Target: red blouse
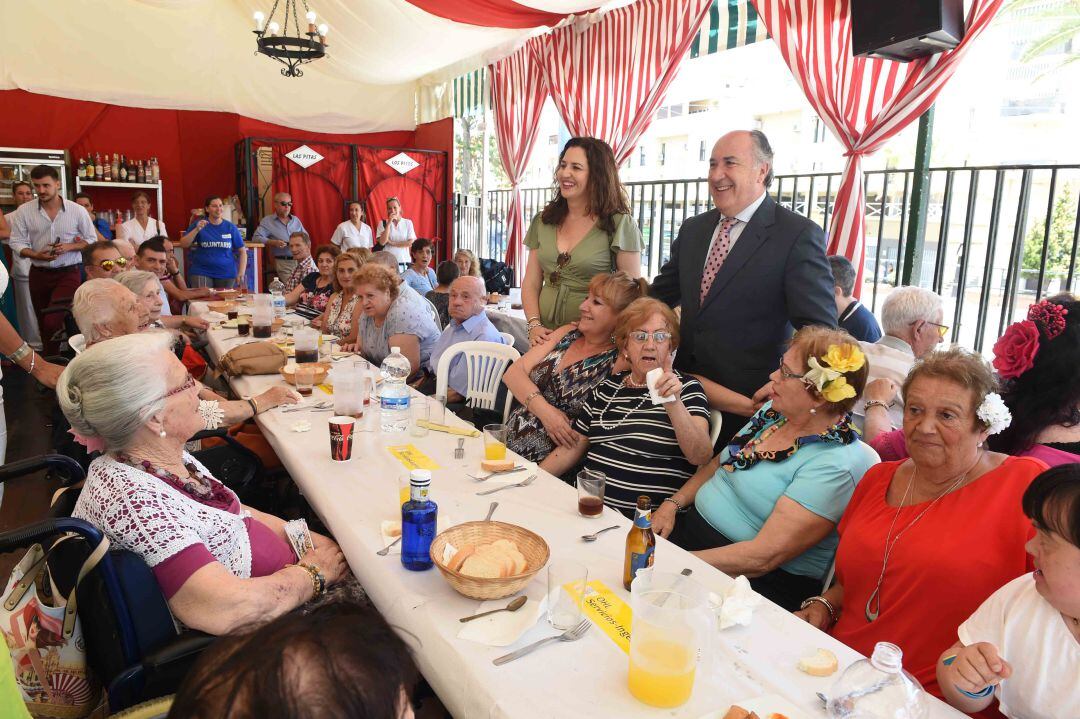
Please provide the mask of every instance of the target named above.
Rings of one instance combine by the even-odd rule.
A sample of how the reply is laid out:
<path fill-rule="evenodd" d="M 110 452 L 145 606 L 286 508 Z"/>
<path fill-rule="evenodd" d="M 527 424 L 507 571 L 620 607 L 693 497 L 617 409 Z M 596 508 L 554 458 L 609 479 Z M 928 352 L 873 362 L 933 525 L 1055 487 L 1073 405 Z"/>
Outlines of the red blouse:
<path fill-rule="evenodd" d="M 880 614 L 874 622 L 867 621 L 864 611 L 880 577 L 887 535 L 895 538 L 929 503 L 908 506 L 899 510 L 886 504 L 886 492 L 895 473 L 904 461 L 884 462 L 870 469 L 859 483 L 838 526 L 840 538 L 836 559 L 836 578 L 843 588 L 842 615 L 832 631 L 834 637 L 868 657 L 877 641 L 893 642 L 902 648 L 904 667 L 932 694 L 941 698 L 934 667 L 941 653 L 957 640 L 957 629 L 994 591 L 1033 568 L 1024 546 L 1035 531 L 1021 509 L 1021 498 L 1031 481 L 1048 466 L 1034 458 L 1008 457 L 1002 464 L 966 486 L 942 497 L 918 522 L 904 532 L 891 553 L 880 594 Z"/>

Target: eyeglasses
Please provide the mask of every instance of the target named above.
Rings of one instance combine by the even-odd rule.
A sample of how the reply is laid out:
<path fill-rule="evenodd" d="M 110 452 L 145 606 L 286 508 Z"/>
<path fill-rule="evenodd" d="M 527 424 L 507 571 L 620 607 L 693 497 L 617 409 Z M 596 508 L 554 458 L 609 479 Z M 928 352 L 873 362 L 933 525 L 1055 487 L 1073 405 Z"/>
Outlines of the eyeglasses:
<path fill-rule="evenodd" d="M 127 265 L 127 260 L 121 257 L 115 260 L 105 260 L 96 265 L 98 266 L 107 272 L 111 272 L 114 266 L 124 269 Z"/>
<path fill-rule="evenodd" d="M 167 399 L 173 396 L 184 392 L 196 386 L 197 384 L 195 378 L 188 372 L 186 381 L 179 387 L 171 390 L 164 395 L 163 399 Z"/>
<path fill-rule="evenodd" d="M 804 375 L 792 372 L 781 362 L 779 366 L 779 370 L 781 374 L 783 379 L 804 379 Z"/>
<path fill-rule="evenodd" d="M 929 321 L 925 321 L 926 324 L 931 325 L 937 328 L 938 333 L 941 338 L 945 338 L 949 331 L 950 327 L 946 325 Z M 918 321 L 910 323 L 913 327 Z"/>
<path fill-rule="evenodd" d="M 556 262 L 557 269 L 551 273 L 550 272 L 549 281 L 553 286 L 557 286 L 559 283 L 561 271 L 571 260 L 571 256 L 569 252 L 560 252 L 557 257 Z"/>
<path fill-rule="evenodd" d="M 672 333 L 664 331 L 656 331 L 651 333 L 644 331 L 631 331 L 628 337 L 638 343 L 645 343 L 651 336 L 657 344 L 662 344 L 670 341 L 672 337 Z"/>

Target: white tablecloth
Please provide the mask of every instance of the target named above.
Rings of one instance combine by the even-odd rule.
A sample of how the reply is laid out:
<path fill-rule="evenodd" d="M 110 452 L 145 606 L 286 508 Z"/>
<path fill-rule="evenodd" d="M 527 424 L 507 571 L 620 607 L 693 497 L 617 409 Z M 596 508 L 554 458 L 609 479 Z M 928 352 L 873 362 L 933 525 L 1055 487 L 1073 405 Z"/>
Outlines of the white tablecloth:
<path fill-rule="evenodd" d="M 411 643 L 420 669 L 453 716 L 522 719 L 534 717 L 699 717 L 743 699 L 767 693 L 781 695 L 813 719 L 826 716 L 815 692 L 826 692 L 835 678 L 814 678 L 797 670 L 797 660 L 822 646 L 838 655 L 842 670 L 860 655 L 766 600 L 755 611 L 751 626 L 731 628 L 717 634 L 711 665 L 699 669 L 691 701 L 674 710 L 659 710 L 639 703 L 626 690 L 628 657 L 597 627 L 575 644 L 554 644 L 500 668 L 491 664 L 494 658 L 555 632 L 543 619 L 512 647 L 489 647 L 458 639 L 459 618 L 472 614 L 479 603 L 455 593 L 436 569 L 424 572 L 405 571 L 397 554 L 381 557 L 380 521 L 399 518 L 398 477 L 407 471 L 387 450 L 387 446 L 412 443 L 441 466 L 433 471 L 432 494 L 442 513 L 457 523 L 483 518 L 492 499 L 500 503 L 494 519 L 522 525 L 545 538 L 553 559 L 572 558 L 589 566 L 589 580 L 599 579 L 630 601 L 622 586 L 625 529 L 608 532 L 592 543 L 583 543 L 579 535 L 613 524 L 631 525 L 622 515 L 606 508 L 601 519 L 584 519 L 576 513 L 576 490 L 541 470 L 532 486 L 505 490 L 486 498 L 474 494 L 485 486 L 464 475 L 478 470 L 483 451 L 481 438 L 467 438 L 465 460 L 451 459 L 457 437 L 433 431 L 423 438 L 377 432 L 378 421 L 367 420 L 376 431 L 357 432 L 351 462 L 332 462 L 329 452 L 328 412 L 283 412 L 274 409 L 258 416 L 258 424 L 303 493 L 342 547 L 352 569 L 378 609 Z M 669 542 L 657 538 L 656 567 L 667 572 L 691 568 L 694 580 L 719 594 L 733 580 Z M 234 378 L 231 386 L 241 397 L 256 394 L 282 379 L 270 375 Z M 233 330 L 210 330 L 210 346 L 215 357 L 240 341 Z M 524 592 L 538 602 L 546 591 L 546 573 L 541 570 Z M 932 717 L 963 717 L 943 703 L 933 699 Z M 300 420 L 310 420 L 312 430 L 295 434 L 290 428 Z M 327 398 L 318 388 L 309 402 Z M 448 413 L 446 422 L 465 424 Z"/>

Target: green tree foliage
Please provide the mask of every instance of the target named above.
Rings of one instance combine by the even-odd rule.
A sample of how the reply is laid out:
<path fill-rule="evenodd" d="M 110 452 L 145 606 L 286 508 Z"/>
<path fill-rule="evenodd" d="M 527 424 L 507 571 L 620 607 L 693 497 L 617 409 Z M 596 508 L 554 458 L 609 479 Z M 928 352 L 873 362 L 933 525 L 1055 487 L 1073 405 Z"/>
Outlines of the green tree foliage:
<path fill-rule="evenodd" d="M 1076 204 L 1071 184 L 1067 183 L 1063 186 L 1054 203 L 1051 216 L 1050 229 L 1047 252 L 1046 281 L 1053 276 L 1066 277 L 1071 256 L 1073 236 L 1076 218 Z M 1025 239 L 1022 266 L 1024 270 L 1033 270 L 1037 272 L 1040 266 L 1044 243 L 1045 222 L 1041 221 L 1032 225 Z"/>

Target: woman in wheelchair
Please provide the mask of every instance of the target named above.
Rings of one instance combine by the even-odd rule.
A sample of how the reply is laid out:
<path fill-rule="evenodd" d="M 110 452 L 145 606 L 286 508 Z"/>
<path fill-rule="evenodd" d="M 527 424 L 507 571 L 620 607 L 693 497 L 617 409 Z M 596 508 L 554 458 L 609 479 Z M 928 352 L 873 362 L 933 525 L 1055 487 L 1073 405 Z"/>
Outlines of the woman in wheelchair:
<path fill-rule="evenodd" d="M 115 338 L 92 346 L 72 361 L 56 386 L 60 405 L 78 438 L 105 452 L 92 464 L 73 515 L 98 526 L 116 546 L 136 553 L 152 568 L 175 618 L 186 626 L 212 634 L 226 634 L 242 626 L 267 621 L 316 598 L 346 574 L 345 560 L 335 541 L 311 532 L 312 546 L 298 558 L 291 545 L 285 520 L 241 505 L 236 495 L 212 476 L 184 448 L 185 440 L 206 426 L 207 403 L 198 399 L 198 385 L 172 351 L 170 333 L 152 331 Z"/>

